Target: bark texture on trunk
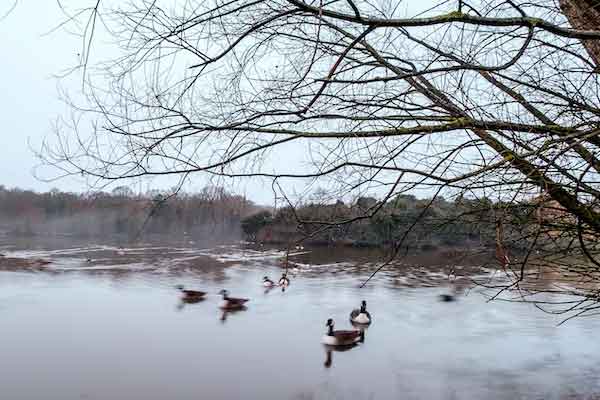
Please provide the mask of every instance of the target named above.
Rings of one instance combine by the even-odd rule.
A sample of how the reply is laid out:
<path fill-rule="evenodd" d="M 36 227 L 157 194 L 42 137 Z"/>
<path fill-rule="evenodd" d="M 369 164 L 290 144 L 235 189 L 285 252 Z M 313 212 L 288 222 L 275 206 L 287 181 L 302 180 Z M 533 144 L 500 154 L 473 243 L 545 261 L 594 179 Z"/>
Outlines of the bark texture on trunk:
<path fill-rule="evenodd" d="M 563 12 L 568 19 L 572 27 L 576 29 L 587 30 L 600 30 L 600 0 L 560 0 L 560 5 Z M 584 40 L 583 43 L 593 61 L 597 67 L 600 67 L 600 40 Z"/>

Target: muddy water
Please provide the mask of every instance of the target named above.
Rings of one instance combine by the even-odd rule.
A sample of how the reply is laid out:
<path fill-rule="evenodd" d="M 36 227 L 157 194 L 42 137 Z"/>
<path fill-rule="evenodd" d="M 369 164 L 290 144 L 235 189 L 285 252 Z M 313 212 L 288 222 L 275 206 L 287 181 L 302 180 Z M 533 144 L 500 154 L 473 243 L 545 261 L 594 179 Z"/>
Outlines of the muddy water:
<path fill-rule="evenodd" d="M 346 260 L 311 265 L 300 253 L 289 290 L 265 292 L 260 283 L 262 276 L 278 277 L 281 270 L 277 260 L 282 254 L 274 250 L 254 251 L 231 247 L 205 249 L 148 245 L 124 250 L 112 246 L 92 245 L 51 251 L 7 246 L 0 251 L 12 256 L 42 257 L 54 261 L 45 272 L 0 271 L 0 398 L 13 400 L 130 399 L 543 399 L 589 398 L 600 393 L 600 341 L 596 340 L 600 325 L 596 319 L 579 319 L 557 328 L 558 320 L 527 305 L 499 302 L 485 303 L 485 297 L 474 288 L 452 303 L 438 302 L 443 274 L 433 269 L 419 278 L 422 285 L 403 284 L 417 278 L 416 271 L 407 269 L 380 275 L 362 290 L 357 287 L 370 272 Z M 328 317 L 334 318 L 337 328 L 349 328 L 348 313 L 365 298 L 375 321 L 366 333 L 364 343 L 347 351 L 329 354 L 319 342 Z M 247 310 L 225 315 L 218 310 L 219 290 L 226 287 L 233 296 L 250 297 Z M 209 292 L 205 300 L 196 304 L 182 304 L 174 287 L 177 283 Z"/>

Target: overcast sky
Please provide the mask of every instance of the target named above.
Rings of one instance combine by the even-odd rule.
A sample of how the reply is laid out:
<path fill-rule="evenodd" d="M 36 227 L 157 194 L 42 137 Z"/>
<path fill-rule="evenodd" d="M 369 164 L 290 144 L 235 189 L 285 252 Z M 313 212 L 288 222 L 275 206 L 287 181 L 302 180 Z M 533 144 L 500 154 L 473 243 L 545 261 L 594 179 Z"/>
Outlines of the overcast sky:
<path fill-rule="evenodd" d="M 71 79 L 59 81 L 56 76 L 78 63 L 82 43 L 80 39 L 60 29 L 48 33 L 65 19 L 56 1 L 18 0 L 16 7 L 0 22 L 0 51 L 2 55 L 0 86 L 2 93 L 0 97 L 0 124 L 3 149 L 0 161 L 1 180 L 0 185 L 45 191 L 55 187 L 65 191 L 86 192 L 89 188 L 85 183 L 74 178 L 67 178 L 51 182 L 40 181 L 35 175 L 48 177 L 54 172 L 40 167 L 34 151 L 40 148 L 45 138 L 52 138 L 52 123 L 57 117 L 69 115 L 69 108 L 60 101 L 59 86 L 72 94 L 77 93 L 81 84 L 80 75 L 74 74 Z M 246 182 L 228 188 L 263 204 L 272 202 L 273 194 L 269 183 Z M 169 181 L 148 181 L 141 183 L 129 183 L 134 189 L 143 191 L 153 187 L 166 188 L 176 184 L 177 180 L 173 178 Z M 191 191 L 200 190 L 207 183 L 201 176 L 196 178 L 185 188 Z M 1 0 L 0 5 L 0 18 L 11 8 L 13 0 Z M 279 157 L 279 162 L 288 163 L 299 154 L 288 148 L 289 153 Z M 433 0 L 423 0 L 418 3 L 419 7 L 432 4 Z"/>
<path fill-rule="evenodd" d="M 52 30 L 65 18 L 55 1 L 20 0 L 12 12 L 0 22 L 0 52 L 3 56 L 0 65 L 0 87 L 2 94 L 0 98 L 0 122 L 3 151 L 0 159 L 1 185 L 39 191 L 45 191 L 55 187 L 65 191 L 86 192 L 89 188 L 84 182 L 73 178 L 66 178 L 46 183 L 36 177 L 50 177 L 55 171 L 41 166 L 35 155 L 35 150 L 39 149 L 45 139 L 52 139 L 53 133 L 52 129 L 53 121 L 60 116 L 69 115 L 69 109 L 60 99 L 59 91 L 66 90 L 71 94 L 78 92 L 81 84 L 80 75 L 75 74 L 71 79 L 57 79 L 69 67 L 77 64 L 82 47 L 82 41 L 63 30 Z M 271 200 L 270 188 L 259 186 L 249 190 L 247 186 L 236 185 L 234 191 L 247 195 L 263 203 Z M 127 182 L 137 190 L 146 190 L 151 187 L 167 188 L 178 183 L 176 178 L 169 181 L 148 181 L 141 184 Z M 197 179 L 186 186 L 188 190 L 200 190 L 207 182 L 202 179 Z M 0 16 L 5 15 L 13 2 L 2 0 L 0 4 Z"/>
<path fill-rule="evenodd" d="M 62 18 L 55 1 L 21 0 L 10 14 L 0 22 L 0 52 L 2 59 L 0 66 L 0 122 L 2 142 L 2 158 L 0 158 L 1 184 L 10 187 L 16 186 L 29 189 L 46 190 L 55 186 L 67 190 L 83 190 L 72 181 L 67 180 L 53 183 L 41 182 L 32 175 L 37 162 L 30 147 L 39 148 L 45 136 L 49 134 L 52 120 L 66 111 L 57 94 L 57 80 L 53 75 L 61 72 L 66 66 L 75 64 L 81 45 L 77 39 L 63 31 L 44 36 Z M 13 1 L 3 0 L 0 3 L 0 16 L 5 14 Z"/>
<path fill-rule="evenodd" d="M 2 94 L 0 98 L 0 124 L 3 149 L 0 161 L 0 185 L 40 191 L 45 191 L 55 187 L 65 191 L 85 192 L 90 188 L 83 182 L 74 178 L 65 178 L 50 182 L 42 181 L 35 176 L 49 177 L 56 171 L 41 166 L 35 155 L 35 150 L 39 149 L 45 139 L 52 139 L 53 133 L 52 129 L 53 121 L 60 116 L 69 115 L 69 108 L 60 100 L 59 89 L 66 90 L 71 94 L 78 92 L 81 83 L 79 74 L 68 80 L 56 78 L 69 67 L 77 64 L 82 47 L 81 40 L 61 29 L 50 32 L 65 18 L 55 1 L 20 0 L 12 12 L 0 22 L 0 52 L 3 56 L 0 65 L 0 87 Z M 250 184 L 238 184 L 229 188 L 262 203 L 271 203 L 273 196 L 270 185 L 254 182 Z M 141 183 L 126 182 L 137 190 L 144 191 L 152 187 L 169 188 L 177 183 L 176 177 L 168 180 L 154 180 Z M 191 191 L 201 190 L 207 183 L 203 177 L 195 177 L 185 188 Z M 0 17 L 10 9 L 13 1 L 2 0 L 0 4 Z"/>

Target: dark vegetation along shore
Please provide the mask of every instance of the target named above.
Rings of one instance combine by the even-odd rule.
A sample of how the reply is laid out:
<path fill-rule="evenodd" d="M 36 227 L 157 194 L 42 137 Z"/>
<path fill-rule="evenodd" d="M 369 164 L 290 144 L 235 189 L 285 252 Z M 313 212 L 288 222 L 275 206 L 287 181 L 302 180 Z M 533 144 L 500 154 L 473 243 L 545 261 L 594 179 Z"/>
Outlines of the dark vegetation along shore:
<path fill-rule="evenodd" d="M 175 195 L 166 195 L 156 191 L 141 195 L 124 186 L 115 188 L 112 192 L 97 192 L 85 194 L 64 193 L 57 190 L 41 193 L 17 189 L 10 189 L 0 186 L 0 229 L 9 235 L 20 236 L 71 236 L 83 239 L 116 239 L 120 241 L 133 241 L 155 237 L 160 240 L 189 240 L 206 243 L 222 243 L 245 239 L 253 242 L 282 246 L 297 244 L 316 246 L 389 247 L 401 242 L 412 250 L 429 251 L 439 248 L 492 248 L 497 244 L 498 221 L 502 221 L 503 242 L 507 247 L 520 248 L 528 245 L 527 234 L 529 227 L 540 221 L 540 203 L 533 201 L 511 206 L 484 199 L 470 199 L 459 197 L 451 201 L 439 197 L 435 199 L 419 199 L 411 195 L 400 195 L 386 202 L 370 197 L 363 197 L 350 204 L 339 201 L 333 204 L 313 203 L 273 210 L 261 207 L 241 196 L 229 193 L 220 188 L 210 188 L 194 194 L 180 192 Z M 556 220 L 551 207 L 546 207 L 544 212 Z"/>
<path fill-rule="evenodd" d="M 359 247 L 391 247 L 400 242 L 409 249 L 426 251 L 438 248 L 456 247 L 463 248 L 491 248 L 496 246 L 500 228 L 503 245 L 516 250 L 530 245 L 529 232 L 542 220 L 547 222 L 561 210 L 539 198 L 523 202 L 515 206 L 498 202 L 494 203 L 488 199 L 468 199 L 461 196 L 450 202 L 441 197 L 434 199 L 419 199 L 411 195 L 401 195 L 384 203 L 370 197 L 359 198 L 355 203 L 349 204 L 339 201 L 334 204 L 308 204 L 293 208 L 289 207 L 280 209 L 275 212 L 263 211 L 245 218 L 242 222 L 242 227 L 248 239 L 257 242 L 282 245 L 299 242 L 310 245 L 337 245 Z"/>
<path fill-rule="evenodd" d="M 0 252 L 0 271 L 24 271 L 22 270 L 31 271 L 44 271 L 45 267 L 52 263 L 51 261 L 41 258 L 29 258 L 11 257 L 7 257 Z"/>

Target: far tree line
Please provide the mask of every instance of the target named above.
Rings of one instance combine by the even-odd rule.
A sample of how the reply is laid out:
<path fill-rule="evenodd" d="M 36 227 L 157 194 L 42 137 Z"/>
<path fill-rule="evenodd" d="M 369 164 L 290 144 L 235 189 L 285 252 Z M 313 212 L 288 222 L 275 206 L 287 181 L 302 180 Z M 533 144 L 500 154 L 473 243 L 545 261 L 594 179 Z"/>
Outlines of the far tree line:
<path fill-rule="evenodd" d="M 418 250 L 428 250 L 438 247 L 492 248 L 498 245 L 498 222 L 502 221 L 502 244 L 513 249 L 525 248 L 531 243 L 526 232 L 539 228 L 540 217 L 545 221 L 547 245 L 559 239 L 550 233 L 559 231 L 561 208 L 536 198 L 517 205 L 494 202 L 487 198 L 471 199 L 460 196 L 450 201 L 438 196 L 434 199 L 418 199 L 415 195 L 404 194 L 384 201 L 371 197 L 361 197 L 351 202 L 308 202 L 301 205 L 273 209 L 259 206 L 242 196 L 229 193 L 221 188 L 207 188 L 198 193 L 148 191 L 143 194 L 135 194 L 128 186 L 119 186 L 108 192 L 75 193 L 63 192 L 56 189 L 44 193 L 0 187 L 0 228 L 6 233 L 23 236 L 42 235 L 75 235 L 79 237 L 100 238 L 115 236 L 131 241 L 155 235 L 167 234 L 172 238 L 208 238 L 221 241 L 243 240 L 283 246 L 298 243 L 313 245 L 368 247 L 388 247 L 402 241 L 405 246 Z"/>
<path fill-rule="evenodd" d="M 18 236 L 52 235 L 75 236 L 81 238 L 100 238 L 117 237 L 124 240 L 137 240 L 151 236 L 168 234 L 170 238 L 182 238 L 207 239 L 223 241 L 230 239 L 237 240 L 241 238 L 240 221 L 248 215 L 256 212 L 257 206 L 242 196 L 231 194 L 220 188 L 207 188 L 198 193 L 149 191 L 143 194 L 135 194 L 128 186 L 120 186 L 109 192 L 100 191 L 81 194 L 64 192 L 55 189 L 44 193 L 18 189 L 9 189 L 0 185 L 0 231 Z"/>

